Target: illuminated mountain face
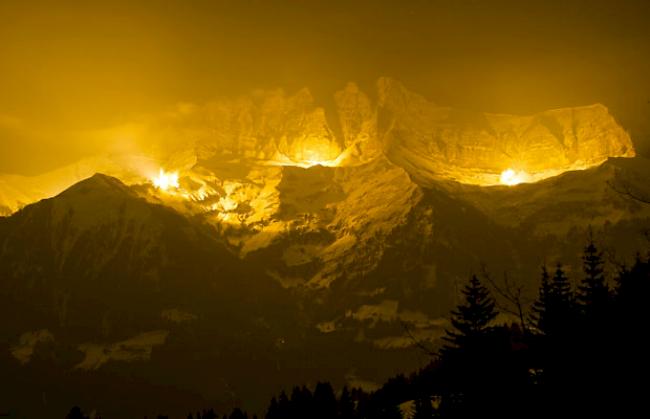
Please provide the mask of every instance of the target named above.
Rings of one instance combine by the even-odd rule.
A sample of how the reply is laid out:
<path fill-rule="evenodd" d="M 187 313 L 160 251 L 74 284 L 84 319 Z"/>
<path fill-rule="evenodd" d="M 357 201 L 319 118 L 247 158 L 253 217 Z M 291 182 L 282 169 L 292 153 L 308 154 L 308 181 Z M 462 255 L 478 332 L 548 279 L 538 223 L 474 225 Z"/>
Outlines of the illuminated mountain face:
<path fill-rule="evenodd" d="M 342 189 L 356 184 L 357 179 L 343 174 L 368 165 L 378 171 L 369 177 L 367 168 L 358 170 L 369 178 L 383 179 L 391 170 L 407 174 L 417 185 L 428 186 L 436 182 L 449 180 L 483 186 L 531 183 L 572 170 L 586 169 L 600 164 L 611 157 L 632 157 L 635 153 L 629 137 L 602 105 L 550 111 L 531 116 L 496 115 L 462 112 L 438 106 L 411 92 L 393 80 L 381 79 L 378 83 L 377 103 L 373 102 L 352 83 L 335 95 L 335 110 L 328 114 L 317 106 L 306 89 L 290 97 L 280 92 L 261 94 L 242 100 L 185 108 L 174 116 L 171 132 L 179 138 L 194 137 L 191 143 L 174 141 L 169 132 L 161 135 L 170 150 L 179 150 L 158 159 L 167 162 L 165 169 L 180 176 L 180 183 L 166 193 L 168 205 L 172 196 L 192 201 L 192 212 L 209 213 L 208 218 L 235 228 L 258 226 L 271 238 L 286 228 L 276 218 L 287 196 L 281 197 L 281 185 L 288 173 L 282 167 L 308 168 L 316 166 L 351 169 L 338 171 L 337 183 Z M 295 175 L 296 188 L 315 194 L 319 187 L 300 180 L 307 172 Z M 148 180 L 156 186 L 161 180 L 162 173 L 152 172 Z M 154 125 L 171 126 L 167 121 L 157 121 Z M 383 189 L 391 186 L 383 182 Z"/>
<path fill-rule="evenodd" d="M 380 79 L 377 85 L 377 100 L 373 101 L 352 83 L 334 95 L 334 108 L 326 110 L 318 106 L 309 91 L 304 89 L 292 96 L 279 91 L 256 93 L 249 97 L 210 103 L 202 106 L 184 105 L 171 112 L 150 120 L 133 135 L 139 143 L 140 156 L 112 156 L 93 159 L 34 178 L 0 176 L 0 212 L 9 213 L 28 203 L 54 195 L 72 184 L 97 172 L 115 176 L 130 184 L 153 183 L 159 191 L 196 201 L 210 200 L 211 212 L 232 207 L 239 198 L 223 199 L 224 195 L 255 195 L 254 189 L 265 190 L 258 199 L 270 198 L 278 171 L 271 168 L 280 166 L 313 167 L 352 167 L 383 159 L 405 170 L 417 184 L 426 185 L 443 180 L 478 185 L 513 185 L 538 181 L 567 171 L 584 169 L 598 165 L 610 157 L 633 157 L 635 153 L 630 137 L 602 105 L 553 110 L 530 116 L 518 116 L 463 112 L 439 106 L 408 90 L 394 80 Z M 272 206 L 274 202 L 259 202 L 258 207 Z"/>
<path fill-rule="evenodd" d="M 626 229 L 648 227 L 650 210 L 611 186 L 619 183 L 646 197 L 650 166 L 644 158 L 603 160 L 609 155 L 633 155 L 629 139 L 601 106 L 551 113 L 568 117 L 566 136 L 560 142 L 557 125 L 544 117 L 506 118 L 532 146 L 517 154 L 492 138 L 508 138 L 502 125 L 490 128 L 473 121 L 492 120 L 486 116 L 465 116 L 439 108 L 397 86 L 373 105 L 354 85 L 336 96 L 340 119 L 335 131 L 322 111 L 284 99 L 263 109 L 249 101 L 249 119 L 241 114 L 220 119 L 230 107 L 187 110 L 171 122 L 155 121 L 147 134 L 168 145 L 142 157 L 114 156 L 89 160 L 38 178 L 3 178 L 28 201 L 89 176 L 55 198 L 34 204 L 0 221 L 0 292 L 15 291 L 16 299 L 4 298 L 0 313 L 11 340 L 10 362 L 31 365 L 31 347 L 62 349 L 62 377 L 78 371 L 84 380 L 97 370 L 109 377 L 141 376 L 159 384 L 158 370 L 176 376 L 192 392 L 206 391 L 211 400 L 231 393 L 243 399 L 268 402 L 268 385 L 276 387 L 335 372 L 340 380 L 381 381 L 403 362 L 418 362 L 412 355 L 413 339 L 404 335 L 404 325 L 415 331 L 418 340 L 435 346 L 446 325 L 444 318 L 454 300 L 458 280 L 487 262 L 493 272 L 508 272 L 526 282 L 537 278 L 539 258 L 570 260 L 578 255 L 588 228 L 602 229 L 610 240 L 626 236 Z M 547 169 L 557 173 L 581 165 L 592 168 L 538 181 Z M 365 371 L 332 368 L 332 364 L 350 366 L 369 365 Z M 210 364 L 222 379 L 216 387 L 214 377 L 203 373 Z M 439 111 L 448 115 L 434 124 L 430 117 Z M 270 382 L 259 382 L 260 371 L 269 371 Z M 304 352 L 314 361 L 305 369 Z M 97 170 L 116 176 L 91 176 Z M 553 127 L 550 137 L 541 125 Z M 78 400 L 61 399 L 68 406 Z M 153 129 L 165 125 L 167 133 Z"/>
<path fill-rule="evenodd" d="M 598 105 L 554 110 L 528 116 L 522 116 L 465 112 L 437 105 L 406 89 L 398 81 L 379 79 L 375 103 L 352 83 L 334 95 L 335 106 L 327 112 L 317 105 L 309 92 L 303 90 L 292 96 L 279 92 L 268 92 L 247 98 L 185 109 L 173 118 L 174 128 L 163 135 L 179 138 L 193 138 L 193 142 L 168 140 L 167 147 L 187 151 L 189 145 L 199 160 L 230 158 L 252 160 L 262 164 L 307 167 L 316 165 L 329 166 L 353 166 L 372 161 L 383 155 L 404 169 L 420 183 L 438 180 L 453 180 L 463 183 L 482 185 L 509 184 L 502 181 L 503 173 L 511 169 L 516 174 L 514 183 L 533 182 L 571 170 L 579 170 L 598 165 L 610 157 L 632 157 L 636 154 L 629 136 L 616 122 L 604 106 Z M 153 125 L 169 126 L 169 120 L 157 121 Z"/>
<path fill-rule="evenodd" d="M 436 105 L 408 91 L 393 81 L 382 79 L 379 84 L 379 101 L 384 127 L 380 134 L 386 155 L 395 163 L 403 167 L 422 184 L 441 179 L 449 179 L 468 184 L 489 185 L 538 181 L 567 171 L 584 169 L 598 165 L 610 157 L 633 157 L 635 153 L 630 137 L 602 105 L 596 105 L 547 111 L 535 115 L 523 116 L 464 112 Z"/>

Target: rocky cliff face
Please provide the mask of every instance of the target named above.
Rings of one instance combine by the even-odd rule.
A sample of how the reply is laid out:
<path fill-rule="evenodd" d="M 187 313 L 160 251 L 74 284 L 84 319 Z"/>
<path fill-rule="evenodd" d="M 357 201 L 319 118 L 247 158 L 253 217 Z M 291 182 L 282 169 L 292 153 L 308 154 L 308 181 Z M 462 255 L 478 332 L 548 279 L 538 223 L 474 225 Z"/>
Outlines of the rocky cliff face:
<path fill-rule="evenodd" d="M 630 137 L 616 122 L 605 107 L 599 104 L 588 106 L 553 110 L 527 116 L 465 112 L 437 105 L 403 88 L 400 84 L 388 79 L 381 79 L 378 83 L 379 134 L 386 155 L 394 162 L 403 167 L 418 179 L 425 182 L 435 179 L 449 179 L 472 184 L 499 184 L 499 174 L 508 168 L 526 173 L 529 181 L 536 181 L 570 170 L 584 169 L 600 164 L 609 157 L 633 157 L 635 153 Z"/>
<path fill-rule="evenodd" d="M 376 102 L 352 83 L 334 95 L 334 106 L 328 112 L 317 104 L 308 90 L 304 89 L 292 96 L 279 91 L 257 93 L 249 97 L 233 101 L 226 100 L 199 107 L 191 107 L 174 116 L 176 137 L 193 141 L 200 160 L 223 156 L 250 159 L 269 164 L 309 166 L 320 164 L 326 166 L 354 166 L 385 156 L 421 182 L 444 179 L 479 185 L 498 184 L 500 173 L 509 168 L 524 173 L 527 181 L 536 181 L 570 170 L 582 169 L 600 164 L 609 157 L 634 157 L 634 147 L 628 134 L 601 104 L 553 110 L 526 116 L 469 112 L 438 105 L 407 89 L 394 79 L 382 78 L 377 83 Z"/>
<path fill-rule="evenodd" d="M 226 99 L 199 107 L 195 106 L 183 107 L 168 117 L 173 121 L 169 134 L 171 143 L 178 142 L 178 135 L 185 138 L 184 145 L 195 145 L 198 157 L 204 159 L 216 156 L 227 156 L 285 164 L 307 164 L 337 159 L 344 147 L 343 140 L 334 135 L 329 125 L 323 108 L 316 106 L 313 97 L 306 88 L 293 95 L 288 95 L 281 90 L 256 93 L 246 97 L 233 100 Z"/>
<path fill-rule="evenodd" d="M 200 106 L 186 104 L 146 122 L 141 132 L 144 154 L 170 169 L 192 172 L 198 165 L 207 167 L 219 161 L 246 162 L 266 166 L 272 165 L 310 167 L 315 165 L 345 167 L 355 166 L 383 158 L 402 168 L 419 183 L 426 184 L 436 180 L 454 180 L 462 183 L 488 185 L 499 183 L 499 175 L 508 168 L 522 173 L 525 181 L 537 181 L 570 170 L 582 169 L 600 164 L 609 157 L 632 157 L 635 153 L 631 139 L 602 105 L 561 109 L 525 116 L 465 112 L 438 105 L 410 91 L 394 80 L 383 78 L 377 82 L 376 100 L 372 100 L 352 82 L 335 94 L 333 107 L 327 110 L 318 104 L 306 88 L 290 96 L 281 90 L 256 92 L 246 97 L 219 100 Z M 145 182 L 155 169 L 148 161 L 138 165 L 132 156 L 93 159 L 35 178 L 0 176 L 0 214 L 7 214 L 30 202 L 54 195 L 73 183 L 96 172 L 108 173 L 130 183 Z"/>

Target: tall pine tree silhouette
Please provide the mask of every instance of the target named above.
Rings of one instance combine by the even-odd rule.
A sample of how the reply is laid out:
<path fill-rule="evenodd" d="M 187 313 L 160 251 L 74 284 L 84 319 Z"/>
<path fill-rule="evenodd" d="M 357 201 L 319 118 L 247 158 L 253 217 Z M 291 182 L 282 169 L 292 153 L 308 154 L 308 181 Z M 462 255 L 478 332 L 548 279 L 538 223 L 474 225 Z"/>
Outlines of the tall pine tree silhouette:
<path fill-rule="evenodd" d="M 536 347 L 538 351 L 535 355 L 538 362 L 546 371 L 544 375 L 546 380 L 549 376 L 549 369 L 556 369 L 559 362 L 568 362 L 568 359 L 560 359 L 566 351 L 566 345 L 575 330 L 576 311 L 575 296 L 570 282 L 561 263 L 557 263 L 553 278 L 549 280 L 549 275 L 544 267 L 538 297 L 532 308 L 537 327 L 540 334 L 535 339 L 537 343 Z M 550 375 L 557 374 L 551 370 Z"/>
<path fill-rule="evenodd" d="M 577 289 L 577 300 L 580 304 L 582 312 L 586 315 L 588 321 L 594 321 L 594 318 L 602 318 L 607 315 L 607 311 L 609 307 L 610 291 L 605 279 L 602 254 L 595 245 L 593 238 L 590 233 L 589 241 L 584 250 L 583 259 L 583 267 L 584 277 Z"/>
<path fill-rule="evenodd" d="M 573 403 L 570 397 L 570 389 L 579 387 L 576 378 L 579 374 L 576 362 L 579 356 L 579 352 L 576 347 L 578 327 L 576 323 L 577 317 L 577 309 L 574 291 L 561 263 L 557 264 L 550 286 L 550 293 L 546 301 L 545 316 L 545 323 L 540 349 L 542 353 L 541 362 L 542 370 L 540 380 L 544 385 L 545 390 L 556 390 L 552 396 L 547 395 L 548 403 L 546 403 L 547 413 L 565 403 Z"/>
<path fill-rule="evenodd" d="M 469 348 L 478 343 L 478 340 L 482 337 L 489 331 L 491 322 L 495 319 L 498 314 L 495 302 L 487 288 L 483 286 L 477 276 L 473 275 L 468 283 L 462 291 L 464 302 L 459 305 L 452 313 L 451 324 L 454 329 L 448 330 L 443 338 L 447 343 L 442 350 L 442 354 L 444 355 L 459 349 Z"/>
<path fill-rule="evenodd" d="M 577 404 L 587 416 L 595 416 L 615 405 L 609 402 L 614 399 L 614 389 L 610 388 L 611 384 L 620 378 L 616 359 L 611 358 L 621 341 L 612 339 L 614 332 L 620 325 L 614 327 L 614 323 L 610 290 L 604 272 L 604 264 L 602 254 L 597 247 L 590 231 L 588 242 L 584 249 L 583 256 L 583 277 L 577 289 L 576 298 L 578 305 L 580 317 L 579 327 L 576 331 L 574 340 L 576 351 L 573 361 L 573 366 L 575 370 L 575 378 L 570 382 L 575 382 L 580 390 L 576 398 Z"/>
<path fill-rule="evenodd" d="M 550 286 L 550 293 L 546 310 L 546 329 L 545 333 L 548 335 L 565 335 L 571 332 L 574 326 L 575 316 L 575 296 L 570 282 L 565 272 L 561 263 L 558 263 Z"/>
<path fill-rule="evenodd" d="M 499 380 L 499 366 L 494 361 L 499 351 L 497 341 L 498 335 L 492 325 L 498 314 L 495 301 L 486 287 L 482 285 L 477 276 L 473 275 L 468 283 L 462 290 L 463 300 L 452 313 L 451 322 L 452 327 L 443 338 L 446 343 L 441 351 L 443 379 L 447 388 L 441 402 L 440 413 L 451 417 L 476 417 L 482 409 L 486 408 L 486 403 L 494 403 L 496 397 L 493 393 L 495 380 Z"/>

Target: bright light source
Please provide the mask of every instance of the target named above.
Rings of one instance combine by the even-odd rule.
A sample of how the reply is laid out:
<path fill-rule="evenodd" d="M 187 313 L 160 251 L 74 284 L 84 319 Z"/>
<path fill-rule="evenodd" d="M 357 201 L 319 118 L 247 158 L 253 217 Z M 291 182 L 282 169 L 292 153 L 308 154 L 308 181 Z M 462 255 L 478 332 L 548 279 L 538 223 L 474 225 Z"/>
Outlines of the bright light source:
<path fill-rule="evenodd" d="M 159 189 L 165 191 L 172 189 L 179 189 L 179 177 L 178 172 L 166 172 L 161 168 L 158 176 L 152 179 L 154 186 Z"/>
<path fill-rule="evenodd" d="M 500 178 L 500 183 L 510 186 L 516 185 L 526 181 L 528 177 L 526 173 L 521 171 L 517 172 L 510 168 L 501 173 Z"/>

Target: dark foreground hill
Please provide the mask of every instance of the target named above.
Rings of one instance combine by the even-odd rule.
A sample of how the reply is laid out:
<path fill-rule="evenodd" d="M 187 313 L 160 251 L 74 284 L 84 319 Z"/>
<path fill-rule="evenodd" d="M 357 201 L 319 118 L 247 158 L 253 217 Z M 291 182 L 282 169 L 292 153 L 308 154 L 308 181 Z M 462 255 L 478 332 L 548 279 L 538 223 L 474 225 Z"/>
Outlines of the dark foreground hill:
<path fill-rule="evenodd" d="M 638 159 L 612 159 L 601 166 L 513 188 L 466 186 L 442 181 L 422 186 L 385 160 L 353 168 L 283 168 L 278 189 L 281 209 L 275 218 L 283 230 L 262 246 L 246 237 L 247 249 L 232 238 L 243 231 L 218 229 L 208 215 L 181 211 L 157 203 L 142 188 L 125 186 L 117 179 L 97 174 L 53 198 L 33 204 L 0 222 L 0 361 L 9 378 L 1 383 L 0 404 L 29 416 L 60 416 L 76 403 L 102 412 L 107 417 L 151 416 L 162 411 L 178 416 L 199 405 L 228 408 L 244 402 L 251 410 L 262 410 L 272 394 L 291 385 L 324 380 L 372 389 L 393 374 L 426 364 L 428 360 L 414 344 L 415 339 L 436 348 L 448 324 L 445 316 L 456 303 L 460 284 L 484 265 L 499 282 L 504 271 L 531 296 L 535 294 L 540 263 L 560 260 L 577 267 L 589 227 L 606 252 L 609 268 L 643 248 L 650 212 L 646 203 L 648 171 L 647 161 Z"/>

